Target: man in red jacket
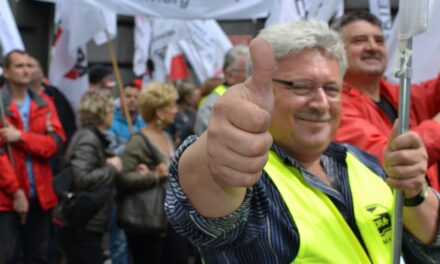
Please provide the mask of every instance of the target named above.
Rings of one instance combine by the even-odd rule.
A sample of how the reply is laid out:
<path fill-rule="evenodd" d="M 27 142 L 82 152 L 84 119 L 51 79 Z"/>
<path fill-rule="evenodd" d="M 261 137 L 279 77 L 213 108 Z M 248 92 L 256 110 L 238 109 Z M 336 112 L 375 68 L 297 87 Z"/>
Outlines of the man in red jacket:
<path fill-rule="evenodd" d="M 52 186 L 52 173 L 49 163 L 49 159 L 56 154 L 59 147 L 65 138 L 62 128 L 52 102 L 46 98 L 31 91 L 28 87 L 31 81 L 30 62 L 30 57 L 26 52 L 15 50 L 6 55 L 4 61 L 4 77 L 6 82 L 1 91 L 2 95 L 6 124 L 0 124 L 0 147 L 4 149 L 8 143 L 12 149 L 12 157 L 9 161 L 15 171 L 15 175 L 10 171 L 3 169 L 8 167 L 1 165 L 3 177 L 10 180 L 9 186 L 22 190 L 29 204 L 28 210 L 14 210 L 16 201 L 10 190 L 0 188 L 0 227 L 1 239 L 8 241 L 3 232 L 7 229 L 7 233 L 18 238 L 14 252 L 14 258 L 5 263 L 20 263 L 20 257 L 23 263 L 47 263 L 49 228 L 51 220 L 51 210 L 58 202 Z M 1 162 L 8 163 L 4 157 Z"/>
<path fill-rule="evenodd" d="M 388 143 L 392 127 L 396 120 L 398 114 L 399 87 L 384 80 L 383 75 L 387 62 L 387 56 L 385 41 L 380 22 L 377 17 L 366 11 L 356 11 L 346 14 L 337 21 L 332 27 L 340 32 L 345 45 L 348 61 L 348 67 L 344 77 L 343 106 L 340 127 L 336 135 L 336 141 L 347 142 L 357 146 L 375 155 L 383 162 L 383 153 Z M 424 142 L 429 158 L 429 167 L 427 178 L 431 186 L 439 191 L 439 176 L 438 165 L 440 158 L 440 75 L 435 79 L 411 86 L 410 129 L 418 133 Z"/>

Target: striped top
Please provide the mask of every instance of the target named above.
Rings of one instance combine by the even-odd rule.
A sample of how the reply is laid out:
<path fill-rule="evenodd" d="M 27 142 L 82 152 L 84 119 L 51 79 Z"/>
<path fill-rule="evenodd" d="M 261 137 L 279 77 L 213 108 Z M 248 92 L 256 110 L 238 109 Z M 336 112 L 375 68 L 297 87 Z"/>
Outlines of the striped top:
<path fill-rule="evenodd" d="M 240 208 L 229 216 L 218 218 L 207 218 L 199 215 L 181 189 L 178 180 L 177 167 L 178 161 L 183 151 L 198 138 L 194 136 L 187 139 L 178 150 L 170 166 L 170 177 L 166 200 L 165 209 L 171 223 L 177 232 L 186 237 L 195 245 L 200 248 L 201 254 L 206 263 L 292 263 L 297 253 L 300 241 L 297 229 L 283 200 L 268 175 L 264 173 L 254 186 L 248 189 L 243 203 Z M 286 164 L 292 165 L 300 169 L 304 177 L 310 184 L 326 193 L 336 206 L 363 245 L 363 242 L 355 223 L 345 161 L 347 147 L 343 145 L 332 143 L 322 156 L 321 162 L 336 189 L 328 187 L 306 170 L 292 158 L 287 155 L 282 149 L 275 145 L 271 148 L 283 159 Z M 440 240 L 438 235 L 434 244 L 427 246 L 422 245 L 408 233 L 404 231 L 403 244 L 406 263 L 440 263 Z M 384 174 L 374 157 L 350 146 L 350 150 L 366 165 L 378 174 L 383 176 Z"/>

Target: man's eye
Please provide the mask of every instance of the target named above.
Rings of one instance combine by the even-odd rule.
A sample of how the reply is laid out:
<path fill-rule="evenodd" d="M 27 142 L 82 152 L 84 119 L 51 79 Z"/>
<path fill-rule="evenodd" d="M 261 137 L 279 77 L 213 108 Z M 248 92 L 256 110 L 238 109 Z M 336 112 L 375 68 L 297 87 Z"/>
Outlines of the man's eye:
<path fill-rule="evenodd" d="M 339 87 L 331 86 L 325 86 L 324 89 L 326 93 L 326 94 L 336 96 L 340 94 L 341 92 L 340 88 Z"/>

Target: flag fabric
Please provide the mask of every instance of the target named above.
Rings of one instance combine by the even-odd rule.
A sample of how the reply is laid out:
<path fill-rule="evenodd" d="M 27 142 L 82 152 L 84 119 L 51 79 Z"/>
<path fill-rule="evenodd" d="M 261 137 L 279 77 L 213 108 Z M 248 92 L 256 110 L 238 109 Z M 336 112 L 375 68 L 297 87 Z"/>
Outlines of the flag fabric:
<path fill-rule="evenodd" d="M 385 39 L 389 39 L 388 38 L 391 32 L 392 26 L 392 20 L 390 8 L 390 0 L 369 0 L 369 8 L 370 12 L 379 18 L 382 23 L 382 28 Z"/>
<path fill-rule="evenodd" d="M 7 0 L 0 0 L 0 42 L 2 49 L 3 55 L 5 55 L 9 52 L 15 49 L 25 50 L 23 42 L 12 13 L 9 4 Z"/>
<path fill-rule="evenodd" d="M 341 7 L 343 11 L 344 4 L 344 0 L 329 0 L 325 1 L 321 0 L 274 0 L 270 14 L 267 20 L 266 19 L 265 27 L 275 24 L 303 20 L 308 20 L 312 19 L 317 20 L 330 21 L 332 17 L 337 17 L 341 15 Z"/>
<path fill-rule="evenodd" d="M 417 83 L 436 77 L 440 71 L 440 65 L 438 62 L 438 57 L 440 57 L 440 29 L 438 26 L 440 23 L 440 3 L 437 1 L 428 9 L 432 11 L 426 32 L 420 34 L 413 37 L 412 58 L 412 82 Z M 389 55 L 387 68 L 385 74 L 387 79 L 397 84 L 399 81 L 394 74 L 399 67 L 400 63 L 399 56 L 399 38 L 398 40 L 400 21 L 400 11 L 395 18 L 393 26 L 387 44 L 388 55 Z"/>
<path fill-rule="evenodd" d="M 150 45 L 152 33 L 152 21 L 144 16 L 135 16 L 134 39 L 134 46 L 133 67 L 133 71 L 137 77 L 146 74 L 148 74 L 147 69 L 147 62 L 149 58 Z"/>
<path fill-rule="evenodd" d="M 97 8 L 95 9 L 116 12 L 121 15 L 133 16 L 142 15 L 149 17 L 181 19 L 220 19 L 224 20 L 230 19 L 253 19 L 267 17 L 267 11 L 272 5 L 272 0 L 183 0 L 165 0 L 161 1 L 147 0 L 78 0 L 72 1 L 62 0 L 65 2 L 75 2 L 75 5 L 84 4 Z M 62 2 L 59 0 L 53 0 L 51 1 Z"/>
<path fill-rule="evenodd" d="M 165 57 L 165 66 L 167 70 L 167 73 L 170 78 L 171 81 L 175 81 L 185 79 L 189 77 L 189 72 L 183 53 L 178 44 L 179 43 L 170 43 L 167 48 L 167 51 Z"/>
<path fill-rule="evenodd" d="M 91 6 L 77 4 L 73 5 L 60 1 L 56 3 L 56 10 L 55 19 L 57 26 L 55 37 L 51 52 L 51 61 L 49 71 L 49 78 L 50 82 L 59 88 L 66 96 L 74 109 L 77 109 L 81 96 L 88 89 L 87 60 L 87 52 L 86 45 L 88 41 L 96 37 L 98 41 L 102 41 L 107 38 L 107 32 L 111 38 L 116 34 L 116 14 L 105 14 L 101 11 Z M 111 22 L 112 17 L 115 21 Z"/>

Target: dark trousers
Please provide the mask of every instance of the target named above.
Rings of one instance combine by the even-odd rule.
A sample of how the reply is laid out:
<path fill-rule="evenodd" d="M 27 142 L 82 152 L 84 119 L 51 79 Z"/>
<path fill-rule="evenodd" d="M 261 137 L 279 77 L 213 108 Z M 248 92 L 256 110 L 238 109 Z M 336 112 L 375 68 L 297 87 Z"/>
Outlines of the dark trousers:
<path fill-rule="evenodd" d="M 79 229 L 67 227 L 61 227 L 58 231 L 58 237 L 65 254 L 67 264 L 94 264 L 103 263 L 103 255 L 102 242 L 103 234 L 101 233 L 93 232 L 82 229 Z"/>
<path fill-rule="evenodd" d="M 166 236 L 161 236 L 148 234 L 130 233 L 126 232 L 126 235 L 130 251 L 132 256 L 133 264 L 187 264 L 188 262 L 190 247 L 189 243 L 182 237 L 176 234 L 173 229 L 169 226 Z"/>
<path fill-rule="evenodd" d="M 29 209 L 26 220 L 26 224 L 20 225 L 18 216 L 16 217 L 16 221 L 9 223 L 9 228 L 13 230 L 17 229 L 18 238 L 15 244 L 15 250 L 13 259 L 9 263 L 13 264 L 20 263 L 26 264 L 29 263 L 48 263 L 48 251 L 49 229 L 51 222 L 51 210 L 45 211 L 42 209 L 37 198 L 31 198 L 29 201 Z"/>
<path fill-rule="evenodd" d="M 18 232 L 19 227 L 18 222 L 19 221 L 18 216 L 14 211 L 0 211 L 0 264 L 6 263 L 12 260 L 12 259 L 17 241 L 19 230 Z"/>

